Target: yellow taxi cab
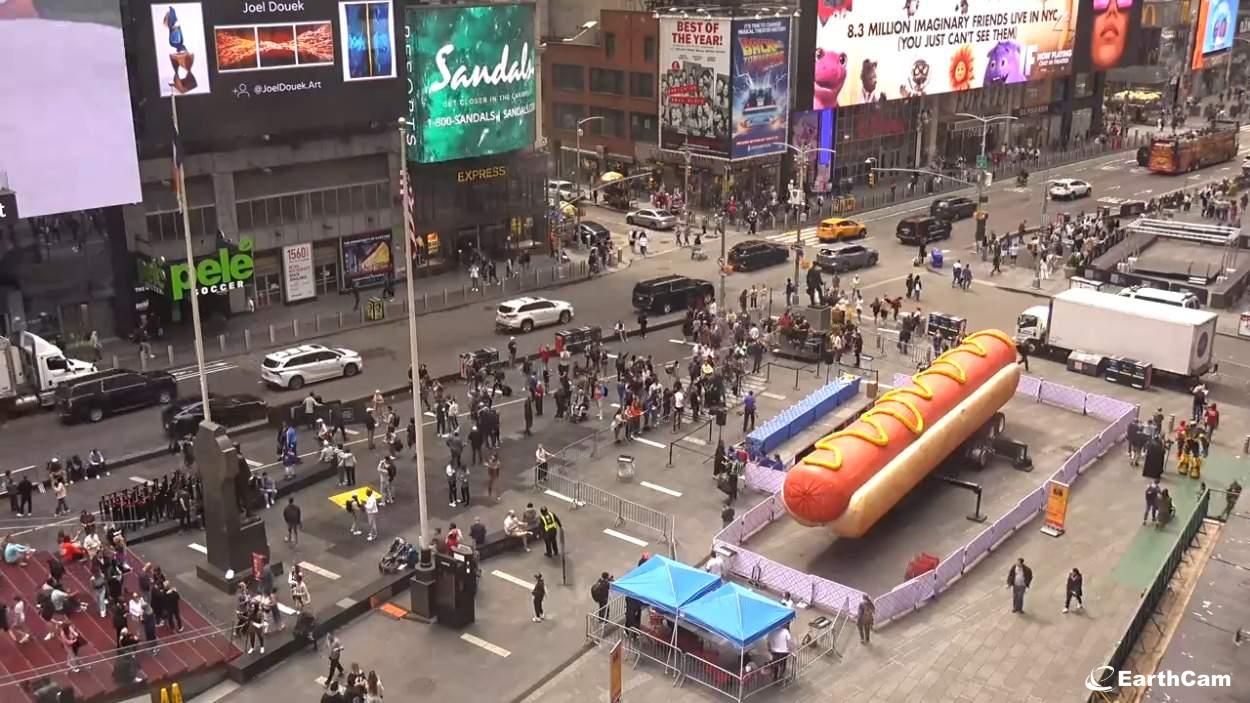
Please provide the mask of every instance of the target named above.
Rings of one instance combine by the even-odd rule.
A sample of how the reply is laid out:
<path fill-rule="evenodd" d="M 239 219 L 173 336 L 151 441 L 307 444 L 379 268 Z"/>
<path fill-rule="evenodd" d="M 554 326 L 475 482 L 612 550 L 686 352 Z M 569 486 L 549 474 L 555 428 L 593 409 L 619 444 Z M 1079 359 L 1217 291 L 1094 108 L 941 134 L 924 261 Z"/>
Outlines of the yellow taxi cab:
<path fill-rule="evenodd" d="M 822 242 L 833 242 L 867 236 L 867 231 L 865 225 L 851 219 L 834 217 L 821 220 L 817 230 L 817 237 Z"/>

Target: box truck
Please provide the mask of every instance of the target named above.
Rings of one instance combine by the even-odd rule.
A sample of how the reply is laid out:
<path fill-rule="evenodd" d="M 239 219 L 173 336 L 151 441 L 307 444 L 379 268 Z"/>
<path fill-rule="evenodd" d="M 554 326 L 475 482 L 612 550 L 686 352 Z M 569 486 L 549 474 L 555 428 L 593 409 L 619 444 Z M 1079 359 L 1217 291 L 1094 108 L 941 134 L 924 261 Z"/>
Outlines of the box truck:
<path fill-rule="evenodd" d="M 0 414 L 14 414 L 27 411 L 40 406 L 49 407 L 54 403 L 54 391 L 60 383 L 97 371 L 95 364 L 66 357 L 57 346 L 34 334 L 22 331 L 15 342 L 0 336 Z"/>
<path fill-rule="evenodd" d="M 1016 343 L 1030 353 L 1063 357 L 1075 351 L 1110 357 L 1125 357 L 1152 364 L 1155 370 L 1186 378 L 1196 378 L 1215 369 L 1213 357 L 1217 318 L 1215 313 L 1180 307 L 1080 288 L 1073 288 L 1054 296 L 1048 305 L 1033 306 L 1022 312 L 1017 318 Z"/>

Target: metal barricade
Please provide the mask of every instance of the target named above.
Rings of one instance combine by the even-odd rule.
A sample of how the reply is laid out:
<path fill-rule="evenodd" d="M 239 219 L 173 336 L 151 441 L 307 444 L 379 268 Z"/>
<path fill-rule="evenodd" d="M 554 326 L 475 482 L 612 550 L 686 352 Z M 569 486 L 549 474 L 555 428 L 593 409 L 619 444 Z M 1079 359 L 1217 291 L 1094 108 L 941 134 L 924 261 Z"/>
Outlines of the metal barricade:
<path fill-rule="evenodd" d="M 534 489 L 546 491 L 571 504 L 574 510 L 587 506 L 597 508 L 615 517 L 615 526 L 630 525 L 656 533 L 661 543 L 670 544 L 670 554 L 674 553 L 677 542 L 675 535 L 675 517 L 668 514 L 623 498 L 591 484 L 549 470 L 545 472 L 539 467 L 534 466 Z"/>

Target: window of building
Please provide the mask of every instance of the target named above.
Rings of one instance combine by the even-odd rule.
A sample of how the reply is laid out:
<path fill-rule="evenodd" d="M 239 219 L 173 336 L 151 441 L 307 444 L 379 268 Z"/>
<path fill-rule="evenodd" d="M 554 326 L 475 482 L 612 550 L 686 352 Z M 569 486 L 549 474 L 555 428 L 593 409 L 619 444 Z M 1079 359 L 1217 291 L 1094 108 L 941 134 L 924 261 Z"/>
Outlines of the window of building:
<path fill-rule="evenodd" d="M 592 115 L 603 117 L 587 125 L 592 126 L 596 134 L 614 137 L 623 137 L 625 125 L 624 118 L 624 111 L 606 108 L 592 108 Z"/>
<path fill-rule="evenodd" d="M 624 72 L 617 70 L 590 68 L 590 92 L 618 95 L 624 95 Z"/>
<path fill-rule="evenodd" d="M 577 127 L 577 122 L 585 116 L 585 106 L 558 102 L 553 104 L 553 114 L 556 129 L 568 131 L 574 131 Z"/>
<path fill-rule="evenodd" d="M 315 285 L 317 294 L 324 294 L 338 292 L 338 268 L 337 264 L 331 263 L 316 266 L 315 275 Z"/>
<path fill-rule="evenodd" d="M 554 64 L 552 78 L 557 91 L 581 93 L 585 88 L 585 71 L 582 66 L 566 64 Z"/>
<path fill-rule="evenodd" d="M 643 46 L 643 57 L 645 62 L 650 63 L 654 63 L 656 60 L 656 37 L 646 36 L 648 37 L 644 37 Z"/>
<path fill-rule="evenodd" d="M 605 56 L 610 59 L 614 57 L 616 46 L 616 37 L 614 33 L 610 32 L 606 32 L 604 35 L 604 48 Z"/>
<path fill-rule="evenodd" d="M 630 137 L 634 142 L 653 143 L 657 142 L 657 119 L 656 115 L 634 113 L 630 113 Z"/>
<path fill-rule="evenodd" d="M 239 231 L 300 223 L 315 218 L 327 217 L 389 208 L 389 181 L 379 181 L 370 183 L 354 185 L 240 201 L 235 205 Z M 210 213 L 205 207 L 198 223 L 193 217 L 192 232 L 196 233 L 198 226 L 211 235 L 217 228 L 215 210 Z"/>
<path fill-rule="evenodd" d="M 630 95 L 634 97 L 645 98 L 655 98 L 655 79 L 653 74 L 647 73 L 631 72 L 630 77 Z"/>
<path fill-rule="evenodd" d="M 156 241 L 182 241 L 182 220 L 180 211 L 148 212 L 146 216 L 149 236 Z M 215 206 L 190 207 L 189 218 L 192 237 L 200 237 L 214 234 L 218 227 Z"/>

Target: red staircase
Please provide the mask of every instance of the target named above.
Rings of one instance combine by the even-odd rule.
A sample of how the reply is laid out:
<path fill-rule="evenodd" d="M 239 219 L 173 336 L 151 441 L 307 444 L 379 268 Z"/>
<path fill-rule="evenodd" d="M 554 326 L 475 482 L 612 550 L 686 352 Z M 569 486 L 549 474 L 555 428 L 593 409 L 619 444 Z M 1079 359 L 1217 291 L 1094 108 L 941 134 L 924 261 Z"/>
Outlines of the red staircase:
<path fill-rule="evenodd" d="M 110 618 L 99 619 L 87 561 L 66 565 L 64 584 L 68 590 L 80 592 L 88 607 L 86 611 L 69 615 L 69 619 L 82 634 L 87 643 L 78 653 L 84 663 L 78 673 L 70 673 L 66 666 L 66 652 L 58 637 L 43 639 L 50 629 L 39 615 L 34 602 L 38 589 L 48 579 L 47 553 L 41 552 L 33 555 L 27 568 L 0 563 L 0 597 L 11 609 L 13 595 L 21 595 L 26 602 L 27 626 L 33 637 L 21 645 L 0 634 L 0 699 L 6 703 L 35 703 L 29 687 L 37 680 L 46 676 L 59 685 L 76 688 L 77 700 L 90 703 L 116 700 L 141 693 L 154 685 L 173 682 L 184 676 L 221 666 L 241 653 L 220 631 L 232 623 L 211 623 L 184 598 L 181 602 L 180 612 L 184 621 L 184 632 L 180 634 L 167 625 L 158 627 L 157 654 L 141 650 L 136 657 L 145 683 L 116 682 L 112 657 L 115 653 L 115 632 Z M 136 590 L 141 563 L 132 553 L 127 556 L 132 571 L 125 577 L 124 594 Z M 131 626 L 131 631 L 143 641 L 142 627 Z M 110 659 L 92 664 L 97 659 Z"/>

